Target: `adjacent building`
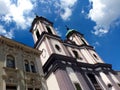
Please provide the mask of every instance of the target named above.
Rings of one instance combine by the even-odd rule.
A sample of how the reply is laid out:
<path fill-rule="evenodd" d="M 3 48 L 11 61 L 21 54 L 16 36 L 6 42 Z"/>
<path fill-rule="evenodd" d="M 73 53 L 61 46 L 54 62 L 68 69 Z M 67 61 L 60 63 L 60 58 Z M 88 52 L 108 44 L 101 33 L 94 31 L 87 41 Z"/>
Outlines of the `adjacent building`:
<path fill-rule="evenodd" d="M 37 50 L 22 44 L 14 41 L 10 39 L 3 37 L 5 36 L 0 36 L 0 90 L 47 90 L 47 89 L 44 78 L 43 79 L 44 74 L 43 73 L 39 56 L 40 56 L 41 53 L 42 52 Z"/>
<path fill-rule="evenodd" d="M 62 40 L 61 37 L 58 36 L 53 26 L 53 23 L 45 18 L 43 17 L 35 16 L 37 17 L 33 20 L 32 25 L 30 32 L 32 33 L 35 45 L 34 44 L 34 48 L 39 50 L 43 52 L 40 55 L 40 60 L 41 60 L 46 82 L 47 82 L 48 90 L 120 90 L 120 78 L 117 73 L 117 72 L 112 69 L 112 65 L 110 64 L 104 63 L 104 62 L 97 53 L 94 48 L 90 45 L 89 44 L 84 37 L 84 35 L 74 29 L 71 29 L 67 28 L 66 39 L 67 40 Z"/>

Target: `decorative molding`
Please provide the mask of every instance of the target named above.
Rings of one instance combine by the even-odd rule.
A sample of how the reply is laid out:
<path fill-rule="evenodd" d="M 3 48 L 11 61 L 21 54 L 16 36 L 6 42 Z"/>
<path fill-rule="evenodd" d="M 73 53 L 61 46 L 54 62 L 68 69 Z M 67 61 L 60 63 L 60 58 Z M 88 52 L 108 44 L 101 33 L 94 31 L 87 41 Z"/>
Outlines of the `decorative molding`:
<path fill-rule="evenodd" d="M 5 67 L 3 67 L 3 68 L 5 72 L 6 73 L 2 75 L 2 77 L 5 81 L 7 84 L 16 84 L 14 85 L 19 84 L 17 83 L 21 80 L 20 79 L 18 75 L 18 71 L 20 70 L 11 68 Z"/>
<path fill-rule="evenodd" d="M 24 79 L 27 85 L 33 86 L 37 86 L 41 87 L 42 86 L 41 82 L 42 84 L 42 77 L 38 74 L 40 73 L 36 73 L 26 72 L 24 73 L 25 75 L 25 79 Z"/>

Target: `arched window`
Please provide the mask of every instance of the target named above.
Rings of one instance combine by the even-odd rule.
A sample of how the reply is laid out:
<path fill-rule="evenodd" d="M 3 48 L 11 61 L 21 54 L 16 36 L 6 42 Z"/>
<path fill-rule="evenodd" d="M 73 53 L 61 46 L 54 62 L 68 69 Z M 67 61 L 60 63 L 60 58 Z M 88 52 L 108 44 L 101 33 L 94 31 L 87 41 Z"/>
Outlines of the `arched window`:
<path fill-rule="evenodd" d="M 87 44 L 84 39 L 81 38 L 81 39 L 83 43 L 83 44 L 87 45 Z"/>
<path fill-rule="evenodd" d="M 89 77 L 90 81 L 93 85 L 95 89 L 96 90 L 102 90 L 100 86 L 95 77 L 93 74 L 88 73 L 87 76 Z"/>
<path fill-rule="evenodd" d="M 38 40 L 40 36 L 38 29 L 37 29 L 36 34 Z"/>
<path fill-rule="evenodd" d="M 34 62 L 32 62 L 30 63 L 31 69 L 31 71 L 34 73 L 36 73 L 35 65 Z"/>
<path fill-rule="evenodd" d="M 97 55 L 93 54 L 94 57 L 98 60 L 98 59 Z"/>
<path fill-rule="evenodd" d="M 25 71 L 30 72 L 29 62 L 26 60 L 24 61 L 25 67 Z"/>
<path fill-rule="evenodd" d="M 78 52 L 74 50 L 73 51 L 75 58 L 79 58 Z"/>
<path fill-rule="evenodd" d="M 47 30 L 50 34 L 53 34 L 49 26 L 46 26 Z"/>
<path fill-rule="evenodd" d="M 82 90 L 82 88 L 81 88 L 79 83 L 75 82 L 73 83 L 75 87 L 75 90 Z"/>
<path fill-rule="evenodd" d="M 11 55 L 7 55 L 6 66 L 11 68 L 15 68 L 15 58 Z"/>

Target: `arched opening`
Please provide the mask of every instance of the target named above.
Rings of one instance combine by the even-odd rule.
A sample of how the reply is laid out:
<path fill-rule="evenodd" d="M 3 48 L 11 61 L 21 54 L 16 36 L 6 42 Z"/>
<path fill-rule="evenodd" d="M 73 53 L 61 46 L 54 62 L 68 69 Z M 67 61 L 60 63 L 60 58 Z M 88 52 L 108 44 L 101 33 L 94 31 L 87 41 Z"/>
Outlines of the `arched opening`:
<path fill-rule="evenodd" d="M 30 63 L 31 69 L 32 72 L 35 73 L 36 73 L 36 71 L 34 62 L 31 61 Z"/>
<path fill-rule="evenodd" d="M 83 43 L 83 44 L 87 45 L 87 44 L 81 37 L 81 39 Z"/>
<path fill-rule="evenodd" d="M 102 90 L 96 79 L 94 75 L 89 73 L 89 74 L 86 75 L 89 77 L 90 81 L 94 87 L 95 89 L 96 90 Z"/>
<path fill-rule="evenodd" d="M 6 66 L 11 68 L 15 68 L 15 58 L 11 55 L 7 55 L 7 57 Z"/>
<path fill-rule="evenodd" d="M 74 50 L 73 51 L 75 58 L 79 58 L 78 52 Z"/>
<path fill-rule="evenodd" d="M 82 90 L 79 83 L 75 82 L 74 81 L 75 90 Z"/>
<path fill-rule="evenodd" d="M 38 32 L 38 28 L 36 32 L 37 39 L 39 39 L 40 35 L 39 30 Z"/>
<path fill-rule="evenodd" d="M 49 26 L 46 26 L 47 30 L 50 34 L 53 34 Z"/>
<path fill-rule="evenodd" d="M 25 65 L 25 70 L 26 72 L 30 72 L 29 62 L 26 60 L 24 61 Z"/>

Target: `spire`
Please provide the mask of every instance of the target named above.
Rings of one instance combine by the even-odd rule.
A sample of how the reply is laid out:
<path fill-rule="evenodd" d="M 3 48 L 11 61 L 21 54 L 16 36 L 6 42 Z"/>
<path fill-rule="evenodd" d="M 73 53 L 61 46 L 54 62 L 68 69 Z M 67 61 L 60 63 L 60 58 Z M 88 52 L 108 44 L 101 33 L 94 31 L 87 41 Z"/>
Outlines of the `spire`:
<path fill-rule="evenodd" d="M 34 13 L 37 19 L 38 16 L 39 17 L 37 13 Z"/>
<path fill-rule="evenodd" d="M 69 28 L 66 24 L 65 26 L 68 32 Z"/>

